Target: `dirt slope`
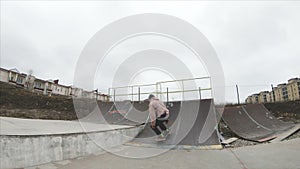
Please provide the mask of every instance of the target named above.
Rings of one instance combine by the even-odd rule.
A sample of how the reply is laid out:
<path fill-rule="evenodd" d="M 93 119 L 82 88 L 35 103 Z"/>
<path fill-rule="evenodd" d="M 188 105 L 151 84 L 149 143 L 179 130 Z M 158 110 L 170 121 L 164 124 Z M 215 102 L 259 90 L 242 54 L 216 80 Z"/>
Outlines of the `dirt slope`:
<path fill-rule="evenodd" d="M 73 104 L 73 101 L 71 97 L 61 96 L 47 96 L 40 93 L 34 93 L 25 89 L 22 87 L 2 82 L 0 82 L 0 116 L 16 117 L 23 118 L 51 119 L 64 120 L 73 120 L 77 119 Z M 300 100 L 296 101 L 279 103 L 268 103 L 264 104 L 268 110 L 269 110 L 277 117 L 282 118 L 282 120 L 287 121 L 300 122 Z M 84 108 L 88 107 L 84 101 Z"/>
<path fill-rule="evenodd" d="M 45 119 L 68 120 L 72 120 L 76 119 L 76 116 L 73 105 L 72 98 L 63 96 L 47 96 L 40 93 L 34 93 L 25 89 L 22 87 L 2 82 L 0 82 L 0 116 L 16 117 L 23 118 L 32 118 Z"/>
<path fill-rule="evenodd" d="M 266 103 L 264 104 L 267 109 L 275 116 L 282 119 L 283 121 L 287 121 L 300 122 L 300 100 L 296 100 L 298 101 L 281 102 L 277 103 Z"/>

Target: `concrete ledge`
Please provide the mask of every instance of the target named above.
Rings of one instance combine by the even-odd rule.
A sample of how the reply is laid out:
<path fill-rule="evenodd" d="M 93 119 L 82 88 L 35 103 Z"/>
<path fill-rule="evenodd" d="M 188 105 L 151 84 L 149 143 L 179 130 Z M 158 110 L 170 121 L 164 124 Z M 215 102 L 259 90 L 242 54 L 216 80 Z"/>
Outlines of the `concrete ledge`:
<path fill-rule="evenodd" d="M 137 135 L 140 131 L 140 127 L 129 127 L 125 128 L 120 128 L 111 130 L 88 132 L 90 133 L 72 133 L 64 134 L 42 135 L 0 135 L 0 162 L 1 160 L 0 168 L 20 168 L 52 162 L 57 161 L 65 160 L 88 155 L 101 152 L 106 149 L 118 146 L 123 144 L 129 141 Z"/>
<path fill-rule="evenodd" d="M 199 146 L 185 145 L 164 145 L 156 144 L 140 143 L 132 142 L 128 142 L 124 144 L 130 146 L 142 147 L 149 148 L 158 148 L 167 149 L 184 150 L 219 150 L 223 149 L 223 146 L 221 145 L 203 145 Z"/>

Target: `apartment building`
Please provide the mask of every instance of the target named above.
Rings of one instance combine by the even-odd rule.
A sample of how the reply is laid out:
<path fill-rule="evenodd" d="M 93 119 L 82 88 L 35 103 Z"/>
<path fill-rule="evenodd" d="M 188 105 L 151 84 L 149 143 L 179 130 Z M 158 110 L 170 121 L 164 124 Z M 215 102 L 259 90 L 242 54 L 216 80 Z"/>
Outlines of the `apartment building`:
<path fill-rule="evenodd" d="M 249 104 L 253 103 L 252 100 L 252 95 L 251 95 L 247 97 L 245 101 L 248 105 Z"/>
<path fill-rule="evenodd" d="M 274 102 L 278 102 L 291 101 L 300 100 L 300 78 L 291 78 L 293 79 L 289 79 L 287 83 L 278 84 L 277 86 L 273 88 L 273 91 L 263 91 L 258 94 L 254 94 L 247 97 L 246 99 L 246 103 L 257 103 Z"/>
<path fill-rule="evenodd" d="M 8 84 L 9 80 L 9 70 L 8 70 L 1 68 L 0 69 L 0 81 L 5 82 L 7 82 Z"/>
<path fill-rule="evenodd" d="M 60 95 L 64 95 L 71 96 L 72 92 L 72 87 L 70 86 L 62 85 L 58 83 L 60 81 L 58 80 L 51 81 L 53 80 L 49 81 L 48 81 L 50 86 L 51 86 L 52 93 L 55 94 Z"/>
<path fill-rule="evenodd" d="M 266 96 L 267 98 L 267 102 L 274 102 L 274 93 L 275 92 L 272 91 L 268 92 Z"/>
<path fill-rule="evenodd" d="M 259 94 L 253 94 L 249 96 L 248 96 L 246 100 L 247 105 L 248 104 L 257 103 L 259 102 Z"/>
<path fill-rule="evenodd" d="M 267 91 L 263 91 L 259 93 L 258 96 L 258 100 L 257 98 L 258 102 L 259 103 L 263 103 L 267 102 L 267 96 L 269 92 Z"/>
<path fill-rule="evenodd" d="M 293 79 L 289 79 L 287 84 L 286 87 L 287 85 L 288 100 L 294 101 L 295 100 L 299 100 L 300 98 L 300 78 L 291 78 Z"/>
<path fill-rule="evenodd" d="M 287 86 L 286 83 L 281 83 L 283 84 L 276 85 L 278 86 L 274 88 L 275 100 L 277 102 L 289 101 L 288 100 Z"/>
<path fill-rule="evenodd" d="M 24 87 L 25 83 L 25 79 L 27 75 L 23 73 L 21 73 L 16 69 L 12 69 L 8 70 L 1 68 L 1 81 L 7 82 L 22 86 Z"/>
<path fill-rule="evenodd" d="M 45 80 L 34 77 L 34 76 L 21 73 L 16 69 L 12 69 L 8 70 L 6 69 L 0 68 L 0 81 L 13 84 L 18 85 L 30 90 L 30 91 L 43 93 L 43 94 L 51 96 L 52 94 L 56 95 L 60 95 L 76 97 L 81 98 L 88 98 L 100 100 L 105 101 L 109 101 L 109 96 L 104 94 L 98 93 L 98 91 L 86 91 L 82 89 L 78 88 L 72 88 L 72 86 L 66 86 L 58 83 L 58 80 Z"/>

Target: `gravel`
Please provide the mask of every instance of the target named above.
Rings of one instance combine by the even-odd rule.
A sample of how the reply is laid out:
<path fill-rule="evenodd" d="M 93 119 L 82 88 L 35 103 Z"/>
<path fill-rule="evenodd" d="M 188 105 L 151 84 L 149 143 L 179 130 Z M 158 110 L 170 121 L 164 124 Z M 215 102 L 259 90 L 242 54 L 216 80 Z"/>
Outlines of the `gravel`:
<path fill-rule="evenodd" d="M 224 134 L 222 134 L 225 139 L 228 139 L 232 137 L 236 137 L 239 138 L 239 139 L 233 142 L 228 145 L 225 145 L 225 148 L 232 148 L 248 146 L 252 146 L 260 144 L 268 144 L 271 142 L 264 142 L 262 143 L 249 140 L 244 139 L 237 136 L 233 133 L 226 128 L 226 132 L 224 137 Z M 288 137 L 283 140 L 289 140 L 297 138 L 300 138 L 300 130 L 298 130 L 298 131 L 294 133 Z"/>

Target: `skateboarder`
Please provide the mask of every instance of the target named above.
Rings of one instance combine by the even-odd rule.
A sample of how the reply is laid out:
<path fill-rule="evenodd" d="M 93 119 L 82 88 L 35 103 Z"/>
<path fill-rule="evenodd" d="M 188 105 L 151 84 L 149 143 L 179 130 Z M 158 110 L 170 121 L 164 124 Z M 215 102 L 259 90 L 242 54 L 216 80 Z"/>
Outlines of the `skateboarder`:
<path fill-rule="evenodd" d="M 161 141 L 165 140 L 167 135 L 169 134 L 169 130 L 166 126 L 167 121 L 168 123 L 169 113 L 170 115 L 169 111 L 163 103 L 162 101 L 161 101 L 153 95 L 151 93 L 148 98 L 149 102 L 149 114 L 151 122 L 151 127 L 158 137 L 157 136 L 156 141 Z"/>

